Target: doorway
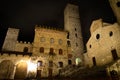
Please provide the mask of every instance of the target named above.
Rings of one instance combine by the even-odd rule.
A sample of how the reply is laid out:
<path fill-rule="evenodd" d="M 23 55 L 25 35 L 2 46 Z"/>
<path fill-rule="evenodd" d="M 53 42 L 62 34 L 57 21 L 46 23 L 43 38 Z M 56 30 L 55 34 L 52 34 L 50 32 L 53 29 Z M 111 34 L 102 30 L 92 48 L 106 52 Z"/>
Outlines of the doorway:
<path fill-rule="evenodd" d="M 41 70 L 37 70 L 37 79 L 40 79 L 41 77 Z"/>
<path fill-rule="evenodd" d="M 117 60 L 118 59 L 118 55 L 117 54 L 116 49 L 115 49 L 111 50 L 112 55 L 113 59 L 113 60 Z"/>
<path fill-rule="evenodd" d="M 96 66 L 96 58 L 94 57 L 92 58 L 93 64 L 93 66 Z"/>
<path fill-rule="evenodd" d="M 49 71 L 48 77 L 52 78 L 52 72 L 53 74 L 52 70 L 53 71 L 50 67 L 48 71 Z"/>

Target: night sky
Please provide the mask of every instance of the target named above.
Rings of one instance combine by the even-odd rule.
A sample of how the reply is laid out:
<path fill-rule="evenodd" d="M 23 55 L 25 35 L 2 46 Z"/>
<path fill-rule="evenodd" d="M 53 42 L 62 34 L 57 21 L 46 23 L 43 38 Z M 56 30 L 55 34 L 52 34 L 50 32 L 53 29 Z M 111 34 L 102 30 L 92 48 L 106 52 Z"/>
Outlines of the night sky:
<path fill-rule="evenodd" d="M 79 6 L 80 16 L 81 23 L 82 29 L 82 31 L 84 42 L 85 45 L 90 36 L 89 28 L 93 20 L 101 18 L 106 22 L 112 23 L 116 22 L 116 20 L 114 16 L 111 8 L 108 2 L 108 0 L 2 0 L 2 3 L 0 0 L 0 48 L 2 44 L 4 39 L 7 28 L 10 27 L 19 28 L 20 30 L 20 32 L 18 40 L 27 41 L 28 41 L 32 42 L 34 37 L 34 26 L 37 25 L 52 26 L 50 27 L 63 28 L 64 26 L 63 12 L 65 7 L 65 6 L 68 2 L 76 4 Z"/>

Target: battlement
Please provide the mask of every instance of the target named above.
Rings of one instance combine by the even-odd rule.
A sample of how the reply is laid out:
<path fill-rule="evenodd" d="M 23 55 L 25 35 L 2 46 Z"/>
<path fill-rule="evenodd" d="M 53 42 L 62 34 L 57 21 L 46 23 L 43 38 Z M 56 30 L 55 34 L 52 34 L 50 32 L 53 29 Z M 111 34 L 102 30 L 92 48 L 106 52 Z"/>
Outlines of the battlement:
<path fill-rule="evenodd" d="M 35 29 L 45 29 L 50 30 L 61 31 L 65 31 L 61 28 L 57 28 L 49 26 L 36 25 L 35 24 Z"/>
<path fill-rule="evenodd" d="M 32 45 L 33 43 L 25 41 L 17 41 L 17 43 L 24 44 L 28 44 Z"/>

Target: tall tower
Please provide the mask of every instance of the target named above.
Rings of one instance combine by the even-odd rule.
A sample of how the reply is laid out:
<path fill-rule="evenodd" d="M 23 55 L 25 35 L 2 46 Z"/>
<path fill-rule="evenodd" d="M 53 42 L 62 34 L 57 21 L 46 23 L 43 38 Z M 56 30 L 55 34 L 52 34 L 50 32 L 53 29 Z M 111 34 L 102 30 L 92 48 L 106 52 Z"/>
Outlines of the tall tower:
<path fill-rule="evenodd" d="M 69 47 L 71 48 L 72 60 L 74 62 L 75 62 L 77 58 L 81 58 L 82 61 L 83 56 L 82 58 L 82 54 L 84 50 L 83 40 L 82 36 L 81 27 L 80 21 L 79 10 L 78 6 L 71 4 L 67 4 L 67 5 L 64 11 L 64 29 L 69 32 L 68 33 L 67 39 L 69 41 L 67 42 Z"/>
<path fill-rule="evenodd" d="M 15 46 L 17 41 L 19 30 L 20 29 L 8 28 L 6 36 L 3 44 L 2 51 L 15 51 Z"/>
<path fill-rule="evenodd" d="M 113 11 L 119 25 L 120 25 L 120 0 L 109 0 L 110 5 Z"/>

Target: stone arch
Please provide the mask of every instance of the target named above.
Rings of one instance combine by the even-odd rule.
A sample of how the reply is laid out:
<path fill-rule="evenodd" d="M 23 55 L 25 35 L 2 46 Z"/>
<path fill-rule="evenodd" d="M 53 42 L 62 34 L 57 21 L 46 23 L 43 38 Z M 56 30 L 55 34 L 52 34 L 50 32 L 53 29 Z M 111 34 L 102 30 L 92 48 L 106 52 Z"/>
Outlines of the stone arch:
<path fill-rule="evenodd" d="M 3 79 L 11 79 L 13 75 L 14 69 L 14 65 L 12 61 L 10 60 L 3 60 L 0 64 L 0 80 Z"/>
<path fill-rule="evenodd" d="M 14 79 L 25 79 L 27 75 L 27 62 L 22 61 L 20 62 L 16 65 L 16 69 Z"/>
<path fill-rule="evenodd" d="M 76 61 L 76 65 L 78 65 L 83 61 L 79 58 L 76 58 L 75 63 Z"/>

